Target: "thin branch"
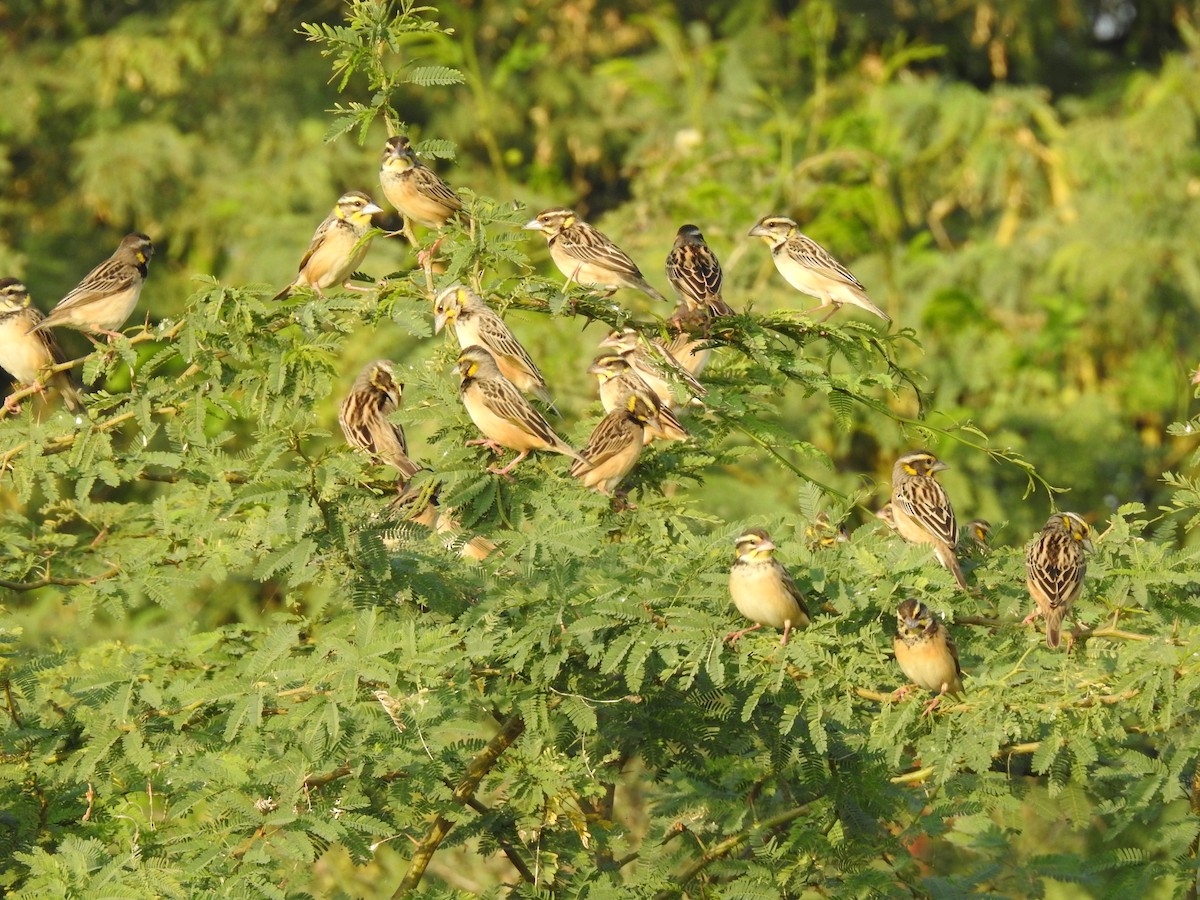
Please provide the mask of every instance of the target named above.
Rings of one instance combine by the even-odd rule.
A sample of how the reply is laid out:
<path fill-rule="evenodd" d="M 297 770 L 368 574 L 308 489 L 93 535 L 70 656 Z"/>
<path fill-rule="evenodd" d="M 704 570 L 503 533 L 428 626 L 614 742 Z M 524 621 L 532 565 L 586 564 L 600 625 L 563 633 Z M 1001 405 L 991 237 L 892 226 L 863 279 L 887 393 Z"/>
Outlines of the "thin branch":
<path fill-rule="evenodd" d="M 508 718 L 494 737 L 469 763 L 466 772 L 451 795 L 456 802 L 465 805 L 472 797 L 482 779 L 495 765 L 501 756 L 519 737 L 525 729 L 525 723 L 518 714 Z M 452 823 L 443 815 L 439 814 L 417 847 L 403 878 L 392 896 L 398 898 L 406 896 L 417 888 L 434 854 L 451 829 Z"/>
<path fill-rule="evenodd" d="M 89 585 L 114 577 L 120 573 L 119 567 L 114 566 L 107 571 L 97 576 L 85 578 L 69 578 L 49 577 L 36 582 L 16 582 L 4 580 L 0 580 L 0 587 L 16 592 L 25 592 L 39 589 L 50 586 L 66 586 Z"/>
<path fill-rule="evenodd" d="M 655 895 L 655 900 L 663 900 L 683 892 L 684 886 L 693 878 L 714 862 L 726 856 L 748 841 L 757 834 L 775 829 L 793 821 L 806 813 L 810 805 L 825 795 L 824 789 L 804 803 L 765 819 L 751 828 L 729 837 L 713 845 L 699 857 L 682 868 L 672 879 L 676 883 L 676 887 L 664 890 Z"/>
<path fill-rule="evenodd" d="M 503 853 L 525 881 L 530 884 L 534 884 L 536 880 L 535 876 L 511 842 L 503 837 L 493 834 Z M 467 806 L 482 816 L 489 815 L 493 812 L 475 797 L 470 797 L 465 801 Z"/>

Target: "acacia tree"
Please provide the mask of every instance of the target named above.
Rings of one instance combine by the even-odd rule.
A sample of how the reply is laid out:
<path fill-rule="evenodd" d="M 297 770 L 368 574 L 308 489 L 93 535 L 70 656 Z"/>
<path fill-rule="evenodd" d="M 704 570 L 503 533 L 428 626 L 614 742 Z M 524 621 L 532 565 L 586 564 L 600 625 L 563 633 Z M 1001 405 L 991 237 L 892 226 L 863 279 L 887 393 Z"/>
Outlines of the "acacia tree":
<path fill-rule="evenodd" d="M 1143 538 L 1145 510 L 1126 505 L 1101 530 L 1080 609 L 1086 627 L 1071 653 L 1053 652 L 1020 620 L 1027 608 L 1021 548 L 1001 548 L 967 566 L 975 591 L 965 596 L 927 554 L 869 526 L 830 548 L 806 543 L 803 530 L 823 507 L 838 521 L 860 500 L 815 487 L 797 462 L 822 456 L 774 411 L 783 392 L 817 394 L 846 423 L 864 411 L 876 428 L 904 430 L 914 443 L 955 439 L 1038 476 L 967 428 L 947 432 L 895 415 L 885 400 L 917 391 L 895 353 L 915 335 L 846 322 L 817 327 L 796 314 L 742 314 L 718 321 L 704 409 L 687 417 L 693 440 L 647 451 L 629 483 L 635 504 L 622 509 L 582 489 L 557 458 L 525 462 L 511 481 L 488 475 L 449 375 L 450 346 L 409 365 L 402 421 L 432 434 L 416 454 L 467 533 L 486 533 L 500 549 L 477 566 L 393 508 L 389 477 L 332 435 L 331 403 L 354 377 L 343 362 L 353 341 L 384 328 L 427 342 L 431 291 L 464 279 L 530 332 L 551 321 L 628 322 L 621 307 L 535 274 L 508 228 L 528 215 L 485 197 L 467 196 L 470 226 L 451 229 L 442 246 L 443 271 L 399 271 L 361 297 L 265 299 L 266 293 L 207 282 L 180 317 L 84 359 L 81 372 L 93 384 L 132 371 L 128 389 L 92 392 L 86 418 L 28 410 L 0 428 L 0 458 L 13 502 L 1 522 L 9 605 L 48 596 L 80 624 L 77 640 L 50 647 L 10 627 L 3 634 L 5 882 L 19 896 L 322 896 L 317 866 L 342 850 L 377 879 L 367 896 L 456 893 L 428 864 L 458 847 L 489 860 L 518 896 L 960 895 L 968 891 L 1037 896 L 1055 879 L 1114 896 L 1195 885 L 1198 817 L 1195 556 Z M 688 499 L 708 470 L 753 461 L 796 483 L 796 508 L 760 512 L 816 612 L 811 626 L 784 646 L 761 632 L 728 647 L 721 638 L 737 622 L 726 589 L 732 538 L 745 528 Z M 453 70 L 412 61 L 446 39 L 421 8 L 355 1 L 342 28 L 309 28 L 349 87 L 364 79 L 372 100 L 342 108 L 333 130 L 360 132 L 377 116 L 402 126 L 395 99 L 403 84 L 454 83 Z M 922 718 L 920 702 L 892 700 L 901 679 L 889 654 L 895 606 L 916 594 L 950 621 L 968 675 L 966 697 Z M 594 404 L 565 404 L 564 434 L 578 447 L 598 417 Z M 1195 512 L 1200 489 L 1178 477 L 1177 507 Z M 236 614 L 211 622 L 207 606 Z"/>

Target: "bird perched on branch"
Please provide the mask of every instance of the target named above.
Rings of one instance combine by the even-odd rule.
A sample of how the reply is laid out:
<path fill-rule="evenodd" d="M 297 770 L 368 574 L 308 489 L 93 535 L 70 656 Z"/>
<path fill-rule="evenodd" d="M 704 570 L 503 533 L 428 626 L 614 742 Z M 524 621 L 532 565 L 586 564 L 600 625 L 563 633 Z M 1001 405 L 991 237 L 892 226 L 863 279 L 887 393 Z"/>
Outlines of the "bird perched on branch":
<path fill-rule="evenodd" d="M 517 457 L 504 468 L 488 467 L 491 474 L 506 475 L 533 450 L 550 450 L 580 460 L 581 456 L 557 436 L 549 424 L 510 381 L 502 375 L 492 355 L 483 347 L 471 346 L 463 350 L 457 361 L 460 378 L 460 395 L 470 418 L 484 436 L 484 440 L 471 440 L 467 444 L 485 446 L 498 454 L 502 448 L 519 451 Z"/>
<path fill-rule="evenodd" d="M 41 333 L 50 328 L 64 326 L 88 333 L 103 334 L 110 339 L 122 336 L 117 330 L 126 322 L 137 305 L 148 271 L 148 264 L 154 250 L 149 237 L 141 233 L 130 233 L 123 238 L 115 252 L 91 271 L 32 330 Z"/>
<path fill-rule="evenodd" d="M 439 292 L 434 303 L 434 318 L 435 334 L 448 325 L 452 326 L 461 350 L 473 345 L 482 347 L 492 355 L 501 373 L 522 391 L 536 397 L 553 408 L 553 403 L 544 378 L 528 352 L 513 334 L 504 321 L 475 293 L 461 284 L 453 284 Z"/>
<path fill-rule="evenodd" d="M 610 294 L 622 287 L 638 290 L 657 300 L 666 301 L 665 297 L 646 281 L 641 271 L 628 255 L 596 228 L 580 219 L 573 210 L 555 206 L 543 211 L 525 225 L 524 229 L 539 231 L 546 236 L 552 260 L 568 280 L 564 292 L 572 283 L 598 288 Z"/>
<path fill-rule="evenodd" d="M 570 473 L 580 478 L 584 485 L 608 497 L 635 466 L 643 449 L 645 429 L 661 428 L 656 410 L 635 393 L 626 398 L 625 406 L 609 412 L 594 429 L 585 447 L 580 453 L 581 459 L 572 465 Z"/>
<path fill-rule="evenodd" d="M 735 540 L 736 557 L 731 568 L 729 586 L 733 602 L 741 614 L 756 624 L 728 634 L 724 640 L 734 643 L 745 634 L 765 625 L 782 629 L 780 645 L 786 645 L 791 629 L 803 629 L 810 623 L 810 616 L 803 596 L 788 570 L 773 557 L 776 547 L 765 530 L 751 527 Z"/>
<path fill-rule="evenodd" d="M 925 604 L 913 598 L 902 601 L 897 610 L 897 632 L 893 642 L 896 660 L 905 676 L 920 688 L 933 692 L 937 695 L 926 704 L 923 715 L 929 715 L 945 694 L 960 696 L 965 692 L 962 683 L 962 672 L 956 647 L 946 628 Z M 894 696 L 898 699 L 912 688 L 901 688 Z"/>
<path fill-rule="evenodd" d="M 381 161 L 380 183 L 385 197 L 401 214 L 404 219 L 415 221 L 427 228 L 440 229 L 462 209 L 462 201 L 440 177 L 421 162 L 405 136 L 391 136 L 385 143 Z"/>
<path fill-rule="evenodd" d="M 954 512 L 945 489 L 934 478 L 935 473 L 950 468 L 926 450 L 905 453 L 894 464 L 892 478 L 891 511 L 895 530 L 909 543 L 930 544 L 937 561 L 950 571 L 961 589 L 967 591 L 968 587 L 955 553 L 959 535 Z"/>
<path fill-rule="evenodd" d="M 788 283 L 801 292 L 817 298 L 821 301 L 819 308 L 833 306 L 822 322 L 844 304 L 849 303 L 890 322 L 890 317 L 870 300 L 861 283 L 823 248 L 800 231 L 796 222 L 784 216 L 765 216 L 748 232 L 749 236 L 760 237 L 770 246 L 776 268 Z"/>
<path fill-rule="evenodd" d="M 610 349 L 624 358 L 631 367 L 660 399 L 664 406 L 670 407 L 676 404 L 672 390 L 672 382 L 679 382 L 691 393 L 693 401 L 707 393 L 703 385 L 680 364 L 659 340 L 648 340 L 632 327 L 617 331 L 613 331 L 600 343 L 600 347 Z"/>
<path fill-rule="evenodd" d="M 1045 617 L 1046 641 L 1051 650 L 1059 646 L 1062 621 L 1080 595 L 1086 570 L 1084 551 L 1093 551 L 1089 525 L 1077 513 L 1065 512 L 1052 515 L 1026 553 L 1027 586 L 1037 608 L 1023 621 L 1026 625 L 1040 614 Z"/>
<path fill-rule="evenodd" d="M 656 439 L 667 441 L 686 440 L 689 435 L 670 407 L 659 398 L 630 366 L 624 357 L 614 352 L 599 354 L 587 371 L 597 378 L 601 402 L 606 414 L 626 408 L 630 397 L 636 397 L 656 412 L 656 418 L 645 427 L 644 440 L 647 444 Z"/>
<path fill-rule="evenodd" d="M 65 357 L 52 332 L 34 330 L 43 319 L 42 313 L 32 306 L 30 296 L 25 284 L 14 278 L 0 279 L 0 366 L 20 384 L 32 386 L 40 393 L 44 391 L 42 373 L 48 368 L 65 361 Z M 81 396 L 66 371 L 51 374 L 45 382 L 58 390 L 66 406 L 73 412 L 81 407 Z M 14 412 L 17 406 L 10 396 L 3 406 L 7 412 Z"/>
<path fill-rule="evenodd" d="M 362 290 L 348 284 L 348 280 L 361 264 L 368 252 L 371 241 L 372 216 L 383 211 L 362 191 L 349 191 L 340 197 L 331 212 L 316 229 L 309 246 L 300 263 L 296 279 L 275 296 L 273 300 L 282 300 L 298 287 L 310 287 L 322 298 L 326 289 L 340 285 L 352 290 Z"/>
<path fill-rule="evenodd" d="M 401 426 L 390 419 L 391 414 L 401 405 L 403 385 L 396 380 L 393 365 L 389 360 L 375 360 L 364 367 L 339 408 L 339 422 L 347 442 L 350 446 L 364 451 L 380 461 L 396 468 L 400 476 L 398 488 L 402 488 L 422 467 L 409 458 L 406 438 Z"/>

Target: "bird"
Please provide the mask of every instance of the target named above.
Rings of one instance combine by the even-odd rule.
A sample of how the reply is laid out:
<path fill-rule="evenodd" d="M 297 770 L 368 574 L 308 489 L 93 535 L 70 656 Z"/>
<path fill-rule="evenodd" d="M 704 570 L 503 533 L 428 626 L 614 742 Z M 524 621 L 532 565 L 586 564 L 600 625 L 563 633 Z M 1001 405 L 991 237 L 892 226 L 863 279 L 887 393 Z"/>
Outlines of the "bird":
<path fill-rule="evenodd" d="M 340 197 L 330 213 L 317 228 L 309 246 L 300 263 L 296 279 L 275 296 L 273 300 L 282 300 L 298 287 L 310 287 L 322 298 L 326 289 L 340 285 L 355 290 L 347 282 L 366 256 L 371 240 L 369 235 L 372 224 L 371 217 L 383 211 L 367 194 L 360 191 L 348 191 Z"/>
<path fill-rule="evenodd" d="M 735 313 L 722 298 L 723 273 L 716 255 L 707 244 L 699 228 L 693 224 L 685 224 L 679 228 L 674 244 L 666 259 L 666 272 L 668 280 L 690 313 L 702 312 L 707 317 L 731 315 Z"/>
<path fill-rule="evenodd" d="M 750 528 L 736 538 L 735 545 L 736 555 L 730 571 L 729 587 L 734 604 L 741 614 L 755 623 L 750 627 L 730 633 L 724 638 L 726 642 L 734 643 L 747 633 L 764 625 L 783 629 L 780 645 L 786 645 L 791 629 L 803 629 L 810 623 L 810 616 L 804 597 L 788 570 L 774 558 L 776 546 L 766 531 L 760 528 Z"/>
<path fill-rule="evenodd" d="M 523 226 L 527 230 L 541 231 L 545 234 L 553 262 L 567 278 L 566 290 L 573 282 L 588 287 L 597 287 L 610 294 L 622 287 L 638 290 L 657 300 L 666 302 L 666 298 L 646 281 L 641 271 L 628 255 L 596 228 L 580 219 L 573 210 L 561 207 L 553 207 L 543 211 Z"/>
<path fill-rule="evenodd" d="M 148 264 L 153 252 L 153 244 L 146 234 L 135 232 L 126 235 L 112 255 L 89 272 L 31 331 L 42 332 L 50 328 L 64 326 L 88 333 L 104 334 L 109 340 L 122 336 L 117 330 L 126 322 L 137 305 L 148 271 Z"/>
<path fill-rule="evenodd" d="M 522 391 L 539 399 L 553 409 L 553 402 L 543 376 L 527 351 L 512 333 L 502 318 L 498 315 L 473 291 L 460 284 L 453 284 L 440 291 L 434 300 L 435 333 L 440 332 L 447 324 L 452 325 L 461 349 L 474 345 L 482 347 L 492 355 L 502 374 Z"/>
<path fill-rule="evenodd" d="M 797 223 L 790 218 L 772 215 L 763 217 L 749 232 L 749 236 L 762 238 L 771 246 L 773 259 L 779 272 L 788 283 L 801 292 L 817 298 L 822 302 L 816 309 L 832 306 L 825 320 L 847 302 L 890 322 L 890 317 L 870 300 L 860 282 L 817 243 L 799 231 Z"/>
<path fill-rule="evenodd" d="M 489 473 L 505 476 L 533 450 L 550 450 L 580 461 L 581 455 L 560 439 L 542 416 L 509 380 L 502 375 L 492 355 L 483 347 L 474 345 L 464 349 L 456 362 L 460 377 L 460 395 L 469 416 L 485 439 L 468 441 L 468 445 L 484 445 L 497 454 L 504 448 L 518 451 L 517 457 L 504 468 L 488 467 Z"/>
<path fill-rule="evenodd" d="M 1085 551 L 1093 551 L 1089 525 L 1077 514 L 1070 511 L 1051 515 L 1037 538 L 1029 547 L 1026 554 L 1027 587 L 1037 607 L 1022 623 L 1028 624 L 1041 613 L 1045 618 L 1047 647 L 1054 649 L 1060 645 L 1060 633 L 1062 622 L 1081 592 L 1086 569 Z"/>
<path fill-rule="evenodd" d="M 393 502 L 390 508 L 392 513 L 405 520 L 415 522 L 446 537 L 445 546 L 451 548 L 460 541 L 457 536 L 463 527 L 455 517 L 453 509 L 441 508 L 439 500 L 441 486 L 440 482 L 422 484 L 410 483 Z M 459 551 L 462 557 L 481 561 L 497 549 L 497 544 L 482 535 L 475 535 L 462 542 Z"/>
<path fill-rule="evenodd" d="M 987 553 L 992 532 L 991 523 L 984 519 L 976 519 L 967 523 L 963 528 L 969 542 L 968 546 L 972 553 L 983 556 Z"/>
<path fill-rule="evenodd" d="M 572 465 L 570 474 L 579 478 L 585 486 L 609 497 L 636 464 L 644 446 L 644 430 L 656 426 L 657 414 L 655 408 L 636 394 L 629 394 L 625 406 L 607 413 L 593 431 L 585 447 L 580 453 L 581 459 Z"/>
<path fill-rule="evenodd" d="M 629 397 L 637 397 L 656 412 L 656 419 L 644 429 L 644 440 L 647 444 L 656 439 L 667 441 L 685 440 L 690 436 L 670 407 L 659 398 L 630 366 L 624 357 L 614 352 L 598 355 L 587 371 L 597 378 L 602 407 L 607 414 L 626 408 Z"/>
<path fill-rule="evenodd" d="M 827 512 L 821 510 L 804 529 L 804 537 L 806 543 L 811 550 L 829 549 L 840 543 L 848 542 L 850 538 L 849 532 L 844 524 L 833 524 Z"/>
<path fill-rule="evenodd" d="M 401 404 L 403 384 L 396 380 L 393 364 L 389 360 L 381 359 L 367 364 L 361 371 L 340 406 L 338 419 L 348 444 L 395 468 L 400 474 L 398 488 L 402 488 L 421 468 L 408 455 L 407 441 L 400 425 L 390 420 L 390 416 Z"/>
<path fill-rule="evenodd" d="M 660 399 L 664 406 L 674 406 L 676 402 L 671 388 L 673 380 L 683 383 L 695 398 L 705 395 L 708 390 L 677 361 L 659 340 L 647 341 L 633 327 L 611 332 L 601 343 L 599 347 L 610 349 L 624 357 L 631 367 Z"/>
<path fill-rule="evenodd" d="M 945 694 L 961 697 L 964 693 L 961 667 L 956 646 L 947 629 L 925 604 L 914 598 L 903 600 L 897 610 L 897 630 L 893 646 L 897 662 L 904 675 L 917 686 L 937 694 L 926 705 L 922 715 L 929 715 Z M 897 700 L 912 688 L 900 688 L 894 696 Z"/>
<path fill-rule="evenodd" d="M 462 209 L 462 201 L 438 175 L 420 161 L 406 136 L 398 135 L 387 138 L 384 147 L 381 161 L 380 182 L 385 198 L 398 210 L 405 219 L 415 221 L 427 228 L 440 229 Z"/>
<path fill-rule="evenodd" d="M 15 278 L 0 279 L 0 366 L 20 384 L 32 386 L 41 393 L 44 389 L 41 376 L 47 368 L 65 361 L 65 356 L 51 331 L 34 331 L 34 327 L 43 320 L 43 316 L 32 304 L 26 284 Z M 82 407 L 81 395 L 66 371 L 51 374 L 48 381 L 59 393 L 68 409 L 75 411 Z M 17 405 L 10 395 L 3 408 L 10 413 L 16 410 Z"/>
<path fill-rule="evenodd" d="M 931 544 L 936 560 L 951 572 L 960 588 L 964 590 L 969 589 L 955 554 L 958 538 L 958 531 L 954 512 L 945 490 L 934 478 L 935 473 L 950 468 L 927 451 L 919 450 L 905 453 L 893 464 L 891 506 L 895 530 L 910 543 Z"/>

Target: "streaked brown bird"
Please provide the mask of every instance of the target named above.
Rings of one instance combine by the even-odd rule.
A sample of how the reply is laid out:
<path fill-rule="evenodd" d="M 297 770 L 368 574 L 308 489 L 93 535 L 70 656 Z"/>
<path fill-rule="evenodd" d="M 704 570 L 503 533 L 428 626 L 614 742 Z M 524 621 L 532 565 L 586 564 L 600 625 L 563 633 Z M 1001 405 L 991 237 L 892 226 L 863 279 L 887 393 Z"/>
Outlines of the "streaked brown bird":
<path fill-rule="evenodd" d="M 722 298 L 723 272 L 716 255 L 707 244 L 699 228 L 692 224 L 685 224 L 679 228 L 676 239 L 666 261 L 666 273 L 669 281 L 689 312 L 699 312 L 708 317 L 734 315 L 733 311 Z"/>
<path fill-rule="evenodd" d="M 372 226 L 371 216 L 384 211 L 372 202 L 368 195 L 359 191 L 349 191 L 341 196 L 330 213 L 317 228 L 308 248 L 301 261 L 295 280 L 276 295 L 273 300 L 282 300 L 299 287 L 310 287 L 322 298 L 326 289 L 340 285 L 353 290 L 362 290 L 348 283 L 350 276 L 358 269 L 368 252 L 371 240 L 368 234 Z"/>
<path fill-rule="evenodd" d="M 786 645 L 791 630 L 806 628 L 810 621 L 810 616 L 804 597 L 788 570 L 774 558 L 776 547 L 766 531 L 760 528 L 749 528 L 735 540 L 736 556 L 731 568 L 729 586 L 732 599 L 740 613 L 755 624 L 747 628 L 727 634 L 725 641 L 734 643 L 747 633 L 764 626 L 782 629 L 780 645 Z"/>
<path fill-rule="evenodd" d="M 475 293 L 461 284 L 453 284 L 440 291 L 434 302 L 435 334 L 448 325 L 452 326 L 461 350 L 473 345 L 482 347 L 491 353 L 502 374 L 525 393 L 537 397 L 553 409 L 553 402 L 542 374 L 525 348 L 518 340 L 501 317 L 497 314 Z"/>
<path fill-rule="evenodd" d="M 624 407 L 606 414 L 593 431 L 585 447 L 580 453 L 581 459 L 572 465 L 570 473 L 579 478 L 585 486 L 610 497 L 621 482 L 635 466 L 643 449 L 645 429 L 659 426 L 655 409 L 635 394 L 630 394 Z"/>
<path fill-rule="evenodd" d="M 819 308 L 832 307 L 822 322 L 847 303 L 867 311 L 889 322 L 891 318 L 870 300 L 861 283 L 823 248 L 800 231 L 796 222 L 784 216 L 773 215 L 764 217 L 748 232 L 749 236 L 762 238 L 770 247 L 777 270 L 789 284 L 798 290 L 821 301 Z"/>
<path fill-rule="evenodd" d="M 148 264 L 154 250 L 149 237 L 141 233 L 131 233 L 124 237 L 114 254 L 92 270 L 32 329 L 37 333 L 54 327 L 65 326 L 88 333 L 102 334 L 111 339 L 122 336 L 117 330 L 127 321 L 137 305 L 148 271 Z"/>
<path fill-rule="evenodd" d="M 662 402 L 639 375 L 632 369 L 624 357 L 614 352 L 598 355 L 587 371 L 597 378 L 601 402 L 606 414 L 626 408 L 630 397 L 637 397 L 655 412 L 656 417 L 645 425 L 644 440 L 647 444 L 656 439 L 667 441 L 686 440 L 689 435 L 670 407 Z"/>
<path fill-rule="evenodd" d="M 491 474 L 506 475 L 534 450 L 549 450 L 580 460 L 581 456 L 557 436 L 549 424 L 510 381 L 502 375 L 492 355 L 482 347 L 472 346 L 464 349 L 457 362 L 460 379 L 460 395 L 469 416 L 485 439 L 468 441 L 468 445 L 484 445 L 497 454 L 504 448 L 517 451 L 517 457 L 504 468 L 488 467 Z"/>
<path fill-rule="evenodd" d="M 956 696 L 963 696 L 962 673 L 957 648 L 947 629 L 925 604 L 913 597 L 902 602 L 897 609 L 897 632 L 893 644 L 897 662 L 903 674 L 918 687 L 936 694 L 926 705 L 922 715 L 929 715 L 947 693 Z M 897 700 L 909 689 L 901 688 L 896 694 Z"/>
<path fill-rule="evenodd" d="M 420 161 L 406 136 L 390 136 L 385 144 L 381 160 L 380 182 L 385 197 L 401 214 L 405 220 L 411 220 L 431 229 L 441 229 L 462 207 L 462 201 L 440 177 Z"/>
<path fill-rule="evenodd" d="M 894 464 L 892 478 L 891 509 L 896 531 L 906 540 L 912 543 L 930 545 L 938 562 L 950 571 L 961 589 L 969 590 L 955 553 L 959 536 L 955 515 L 946 491 L 934 478 L 935 473 L 950 468 L 927 451 L 919 450 L 904 454 Z"/>
<path fill-rule="evenodd" d="M 657 300 L 666 301 L 665 297 L 646 281 L 641 271 L 628 255 L 599 230 L 579 218 L 574 211 L 559 206 L 542 211 L 525 225 L 524 229 L 539 231 L 546 236 L 552 260 L 567 279 L 565 290 L 573 283 L 600 289 L 610 294 L 623 287 L 638 290 Z"/>
<path fill-rule="evenodd" d="M 1060 645 L 1062 622 L 1080 595 L 1086 570 L 1084 551 L 1093 551 L 1089 525 L 1077 514 L 1070 512 L 1052 514 L 1026 553 L 1027 587 L 1037 607 L 1022 623 L 1027 625 L 1040 614 L 1045 617 L 1046 643 L 1053 650 Z"/>
<path fill-rule="evenodd" d="M 403 430 L 399 424 L 391 420 L 391 414 L 399 408 L 402 398 L 403 384 L 396 380 L 393 363 L 383 359 L 366 364 L 339 408 L 339 422 L 348 444 L 369 454 L 379 461 L 392 466 L 400 473 L 399 486 L 402 487 L 422 468 L 409 458 L 407 442 Z"/>
<path fill-rule="evenodd" d="M 672 384 L 677 381 L 691 394 L 693 403 L 708 392 L 703 385 L 679 363 L 659 340 L 648 340 L 632 327 L 617 331 L 612 331 L 600 344 L 601 349 L 610 349 L 623 357 L 632 368 L 668 408 L 677 404 L 672 389 Z"/>
<path fill-rule="evenodd" d="M 51 331 L 35 331 L 35 326 L 44 319 L 42 315 L 33 305 L 25 284 L 14 278 L 0 279 L 0 367 L 9 373 L 19 384 L 33 387 L 40 393 L 44 391 L 43 374 L 48 368 L 65 361 L 65 357 Z M 80 409 L 82 404 L 80 393 L 67 372 L 62 371 L 49 376 L 44 382 L 57 389 L 67 407 L 73 411 Z M 4 402 L 4 409 L 11 413 L 18 407 L 11 396 Z"/>

